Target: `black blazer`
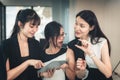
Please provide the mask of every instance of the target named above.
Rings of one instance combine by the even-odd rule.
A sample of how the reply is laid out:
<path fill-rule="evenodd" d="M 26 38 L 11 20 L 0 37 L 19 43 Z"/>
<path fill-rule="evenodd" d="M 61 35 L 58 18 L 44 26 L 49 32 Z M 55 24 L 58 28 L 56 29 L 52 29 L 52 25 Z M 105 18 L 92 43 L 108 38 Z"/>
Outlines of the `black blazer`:
<path fill-rule="evenodd" d="M 40 60 L 41 58 L 41 51 L 39 42 L 33 38 L 29 38 L 28 41 L 29 52 L 29 56 L 23 57 L 21 57 L 21 55 L 18 41 L 17 36 L 16 34 L 15 36 L 12 36 L 14 37 L 8 39 L 3 42 L 4 46 L 3 44 L 3 49 L 5 53 L 5 55 L 8 59 L 9 58 L 10 65 L 10 69 L 11 69 L 18 66 L 24 62 L 25 61 L 29 59 L 35 59 Z M 40 80 L 42 79 L 38 78 L 37 73 L 37 68 L 36 70 L 33 66 L 29 66 L 24 72 L 15 79 L 13 80 Z"/>
<path fill-rule="evenodd" d="M 6 67 L 6 58 L 4 54 L 2 44 L 0 46 L 0 80 L 7 80 L 7 76 Z"/>

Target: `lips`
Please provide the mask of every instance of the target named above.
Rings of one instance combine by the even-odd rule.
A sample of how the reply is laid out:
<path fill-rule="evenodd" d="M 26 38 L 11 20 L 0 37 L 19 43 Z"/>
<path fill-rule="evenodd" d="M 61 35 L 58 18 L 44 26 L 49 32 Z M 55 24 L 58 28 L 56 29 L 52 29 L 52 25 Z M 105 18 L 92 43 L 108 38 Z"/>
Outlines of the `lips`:
<path fill-rule="evenodd" d="M 58 42 L 61 44 L 63 44 L 63 40 L 62 42 Z"/>
<path fill-rule="evenodd" d="M 76 35 L 82 34 L 79 32 L 75 32 Z"/>
<path fill-rule="evenodd" d="M 35 33 L 32 33 L 30 34 L 34 36 Z"/>

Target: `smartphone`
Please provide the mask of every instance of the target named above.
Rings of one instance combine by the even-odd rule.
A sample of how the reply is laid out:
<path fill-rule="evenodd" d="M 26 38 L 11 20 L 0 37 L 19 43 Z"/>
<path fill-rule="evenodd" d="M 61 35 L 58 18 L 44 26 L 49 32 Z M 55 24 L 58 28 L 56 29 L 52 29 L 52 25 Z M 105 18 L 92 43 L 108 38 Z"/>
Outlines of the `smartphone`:
<path fill-rule="evenodd" d="M 82 46 L 81 40 L 80 42 L 78 39 L 76 44 L 80 46 Z"/>

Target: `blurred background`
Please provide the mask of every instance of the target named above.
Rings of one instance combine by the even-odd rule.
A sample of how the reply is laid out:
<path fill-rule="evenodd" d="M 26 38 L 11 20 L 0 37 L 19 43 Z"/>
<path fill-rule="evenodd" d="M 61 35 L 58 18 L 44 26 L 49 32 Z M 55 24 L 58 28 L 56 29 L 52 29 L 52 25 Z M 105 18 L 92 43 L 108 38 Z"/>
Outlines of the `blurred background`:
<path fill-rule="evenodd" d="M 87 9 L 94 11 L 97 17 L 101 28 L 106 35 L 109 39 L 111 43 L 112 50 L 111 55 L 111 59 L 113 70 L 113 74 L 114 80 L 120 80 L 120 42 L 119 43 L 120 39 L 120 0 L 0 0 L 0 39 L 0 44 L 2 40 L 9 38 L 12 29 L 14 24 L 16 15 L 18 11 L 18 10 L 26 8 L 31 8 L 33 9 L 38 13 L 41 18 L 41 24 L 39 27 L 39 29 L 35 36 L 35 37 L 37 40 L 44 39 L 44 28 L 47 23 L 53 20 L 60 22 L 63 26 L 66 34 L 67 34 L 65 37 L 64 43 L 67 43 L 73 39 L 74 39 L 74 28 L 73 28 L 75 21 L 75 17 L 78 12 L 82 10 Z"/>

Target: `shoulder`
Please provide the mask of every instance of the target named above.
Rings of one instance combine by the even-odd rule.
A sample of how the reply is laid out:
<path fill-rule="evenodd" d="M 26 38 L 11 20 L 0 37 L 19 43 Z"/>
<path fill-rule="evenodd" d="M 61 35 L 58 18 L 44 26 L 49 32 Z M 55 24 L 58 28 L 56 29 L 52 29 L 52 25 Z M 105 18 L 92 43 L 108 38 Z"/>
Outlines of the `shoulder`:
<path fill-rule="evenodd" d="M 75 56 L 72 50 L 68 48 L 67 47 L 66 57 L 68 61 L 73 62 L 75 61 Z"/>
<path fill-rule="evenodd" d="M 77 40 L 78 39 L 74 39 L 69 42 L 67 43 L 70 44 L 75 44 Z"/>
<path fill-rule="evenodd" d="M 73 48 L 76 43 L 77 45 L 77 41 L 79 40 L 75 39 L 73 40 L 68 43 L 68 47 L 71 48 Z"/>
<path fill-rule="evenodd" d="M 106 38 L 102 37 L 98 38 L 95 38 L 93 42 L 94 44 L 97 40 L 98 41 L 97 44 L 103 44 L 108 40 Z"/>
<path fill-rule="evenodd" d="M 107 39 L 106 39 L 102 37 L 101 36 L 98 40 L 98 41 L 95 45 L 100 47 L 100 48 L 104 47 L 102 46 L 107 43 Z M 95 38 L 96 40 L 98 39 L 96 38 Z"/>
<path fill-rule="evenodd" d="M 67 47 L 66 54 L 69 56 L 74 56 L 74 53 L 72 49 L 68 48 Z"/>
<path fill-rule="evenodd" d="M 107 39 L 106 39 L 102 37 L 99 39 L 99 43 L 100 42 L 99 44 L 101 44 L 102 47 L 106 42 L 107 44 Z"/>
<path fill-rule="evenodd" d="M 99 40 L 100 42 L 104 42 L 107 41 L 105 38 L 101 37 Z"/>
<path fill-rule="evenodd" d="M 37 40 L 33 38 L 29 38 L 28 41 L 30 44 L 35 45 L 40 45 L 40 42 Z"/>
<path fill-rule="evenodd" d="M 11 45 L 15 42 L 16 38 L 12 38 L 14 37 L 6 39 L 1 42 L 2 45 L 8 45 L 6 46 Z"/>

